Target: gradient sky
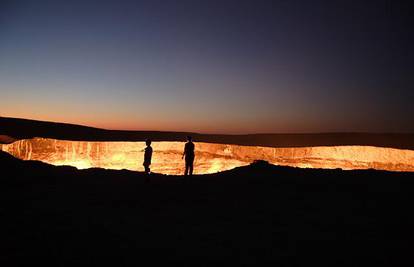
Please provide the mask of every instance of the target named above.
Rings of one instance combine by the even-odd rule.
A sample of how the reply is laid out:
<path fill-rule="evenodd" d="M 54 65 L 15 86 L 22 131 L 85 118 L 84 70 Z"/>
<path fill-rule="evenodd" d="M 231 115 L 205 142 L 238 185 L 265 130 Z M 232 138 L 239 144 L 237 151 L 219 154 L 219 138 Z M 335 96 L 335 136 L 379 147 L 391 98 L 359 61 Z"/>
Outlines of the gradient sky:
<path fill-rule="evenodd" d="M 258 1 L 191 0 L 185 1 L 152 0 L 146 1 L 13 1 L 0 1 L 0 116 L 17 117 L 75 123 L 112 129 L 167 130 L 226 133 L 358 131 L 377 132 L 414 132 L 414 32 L 410 25 L 414 23 L 413 8 L 405 1 Z"/>

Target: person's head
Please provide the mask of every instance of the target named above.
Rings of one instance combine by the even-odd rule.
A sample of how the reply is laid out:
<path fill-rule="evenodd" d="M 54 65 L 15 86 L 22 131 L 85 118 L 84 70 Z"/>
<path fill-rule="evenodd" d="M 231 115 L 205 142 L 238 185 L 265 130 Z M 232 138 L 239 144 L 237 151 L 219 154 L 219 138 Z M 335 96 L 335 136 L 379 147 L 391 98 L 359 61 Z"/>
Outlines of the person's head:
<path fill-rule="evenodd" d="M 192 137 L 191 136 L 187 136 L 187 141 L 190 142 L 192 141 Z"/>
<path fill-rule="evenodd" d="M 151 140 L 150 139 L 146 139 L 146 145 L 149 146 L 151 145 Z"/>

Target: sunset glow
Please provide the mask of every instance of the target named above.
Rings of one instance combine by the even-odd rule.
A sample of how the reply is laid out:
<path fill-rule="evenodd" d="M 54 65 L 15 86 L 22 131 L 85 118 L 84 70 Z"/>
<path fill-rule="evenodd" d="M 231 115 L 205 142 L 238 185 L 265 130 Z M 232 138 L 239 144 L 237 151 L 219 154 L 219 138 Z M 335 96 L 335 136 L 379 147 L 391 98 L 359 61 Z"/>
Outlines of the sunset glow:
<path fill-rule="evenodd" d="M 262 133 L 369 132 L 414 132 L 411 116 L 413 112 L 412 67 L 413 59 L 410 38 L 412 15 L 389 1 L 374 4 L 345 2 L 335 5 L 331 3 L 256 1 L 167 1 L 7 1 L 0 7 L 0 96 L 2 100 L 0 116 L 79 124 L 106 129 L 172 131 L 231 134 Z"/>

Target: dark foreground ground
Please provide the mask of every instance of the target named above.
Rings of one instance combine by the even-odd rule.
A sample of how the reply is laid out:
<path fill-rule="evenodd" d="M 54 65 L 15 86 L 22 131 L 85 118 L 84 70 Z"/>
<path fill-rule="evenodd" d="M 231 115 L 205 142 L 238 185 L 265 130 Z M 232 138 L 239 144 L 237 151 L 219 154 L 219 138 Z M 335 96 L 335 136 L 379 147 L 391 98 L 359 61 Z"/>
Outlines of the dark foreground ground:
<path fill-rule="evenodd" d="M 145 184 L 143 175 L 135 172 L 92 169 L 79 171 L 70 167 L 55 167 L 37 162 L 22 162 L 0 151 L 1 229 L 1 266 L 27 265 L 34 266 L 51 265 L 55 266 L 100 265 L 125 266 L 164 262 L 180 266 L 215 265 L 220 262 L 243 264 L 274 263 L 278 266 L 310 266 L 314 264 L 334 266 L 382 266 L 413 265 L 412 246 L 414 221 L 411 215 L 413 208 L 414 174 L 373 171 L 307 170 L 274 166 L 260 163 L 215 175 L 195 176 L 186 181 L 179 177 L 153 175 L 150 183 Z"/>

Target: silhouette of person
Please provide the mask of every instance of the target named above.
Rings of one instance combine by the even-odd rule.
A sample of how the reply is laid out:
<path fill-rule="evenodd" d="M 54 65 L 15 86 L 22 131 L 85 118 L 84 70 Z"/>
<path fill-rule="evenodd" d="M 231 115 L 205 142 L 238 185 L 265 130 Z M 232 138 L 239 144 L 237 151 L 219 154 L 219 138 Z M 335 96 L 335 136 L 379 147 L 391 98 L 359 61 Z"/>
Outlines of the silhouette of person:
<path fill-rule="evenodd" d="M 192 175 L 193 173 L 193 164 L 195 155 L 194 152 L 195 146 L 193 142 L 192 143 L 192 138 L 191 136 L 187 136 L 187 143 L 185 144 L 184 151 L 182 157 L 183 159 L 185 155 L 185 171 L 184 175 Z"/>
<path fill-rule="evenodd" d="M 144 151 L 144 160 L 143 165 L 145 169 L 145 173 L 148 174 L 150 174 L 150 167 L 151 163 L 152 155 L 153 150 L 151 146 L 151 141 L 152 140 L 148 139 L 146 141 L 146 146 L 147 146 Z"/>

